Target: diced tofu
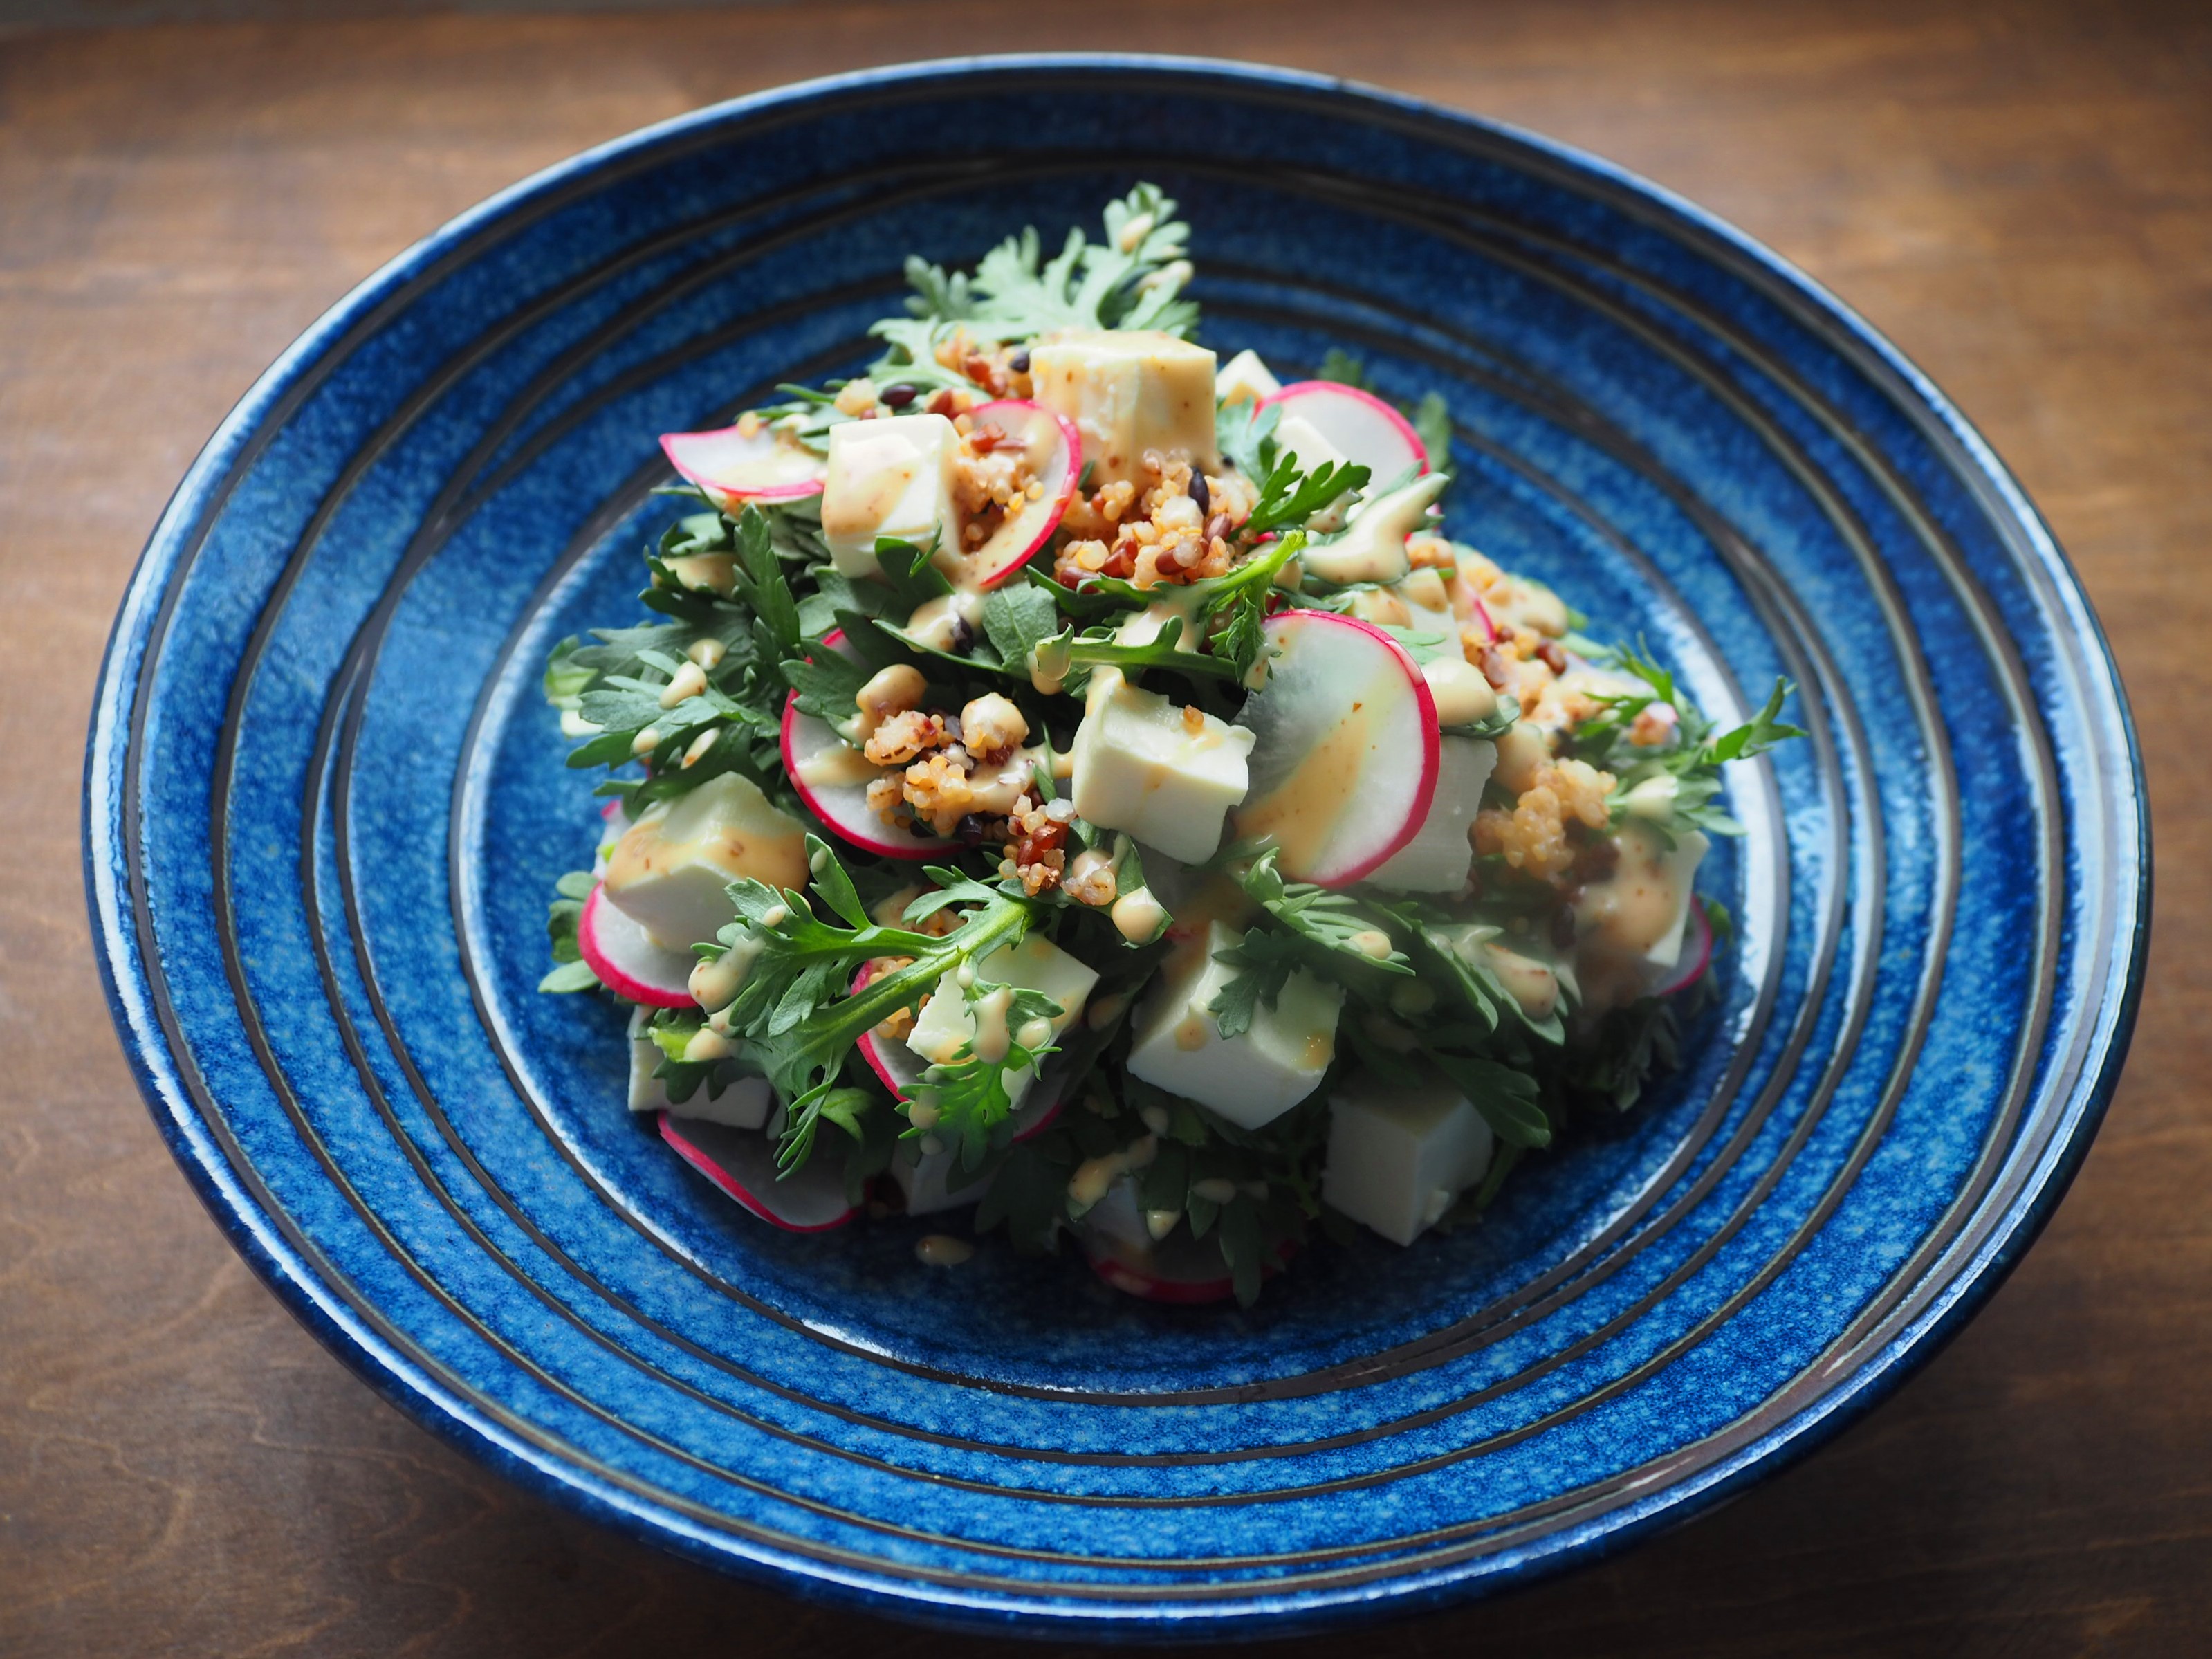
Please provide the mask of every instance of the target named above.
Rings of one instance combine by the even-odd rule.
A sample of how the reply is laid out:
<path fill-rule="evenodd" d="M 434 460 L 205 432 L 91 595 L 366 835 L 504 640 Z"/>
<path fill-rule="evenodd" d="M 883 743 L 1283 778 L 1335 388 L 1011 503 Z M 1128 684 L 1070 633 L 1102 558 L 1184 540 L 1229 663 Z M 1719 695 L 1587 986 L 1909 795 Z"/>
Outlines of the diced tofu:
<path fill-rule="evenodd" d="M 1441 754 L 1437 784 L 1428 814 L 1413 839 L 1365 878 L 1374 884 L 1399 890 L 1456 893 L 1465 885 L 1474 854 L 1469 834 L 1496 759 L 1496 747 L 1487 740 L 1455 736 L 1440 738 Z"/>
<path fill-rule="evenodd" d="M 748 876 L 777 888 L 803 888 L 810 878 L 802 826 L 772 805 L 755 783 L 727 772 L 708 780 L 673 801 L 648 810 L 623 836 L 608 860 L 604 882 L 605 897 L 664 945 L 678 951 L 711 939 L 736 914 L 726 891 L 729 883 Z"/>
<path fill-rule="evenodd" d="M 1031 371 L 1037 401 L 1077 423 L 1086 464 L 1095 464 L 1094 486 L 1121 481 L 1144 483 L 1143 460 L 1148 451 L 1168 459 L 1183 459 L 1209 471 L 1217 469 L 1215 425 L 1215 355 L 1208 349 L 1154 331 L 1104 331 L 1069 335 L 1037 344 L 1031 350 Z"/>
<path fill-rule="evenodd" d="M 1407 576 L 1410 567 L 1406 548 L 1407 538 L 1429 523 L 1429 509 L 1449 481 L 1448 475 L 1432 471 L 1382 496 L 1364 500 L 1352 509 L 1344 533 L 1322 543 L 1310 544 L 1300 557 L 1306 575 L 1333 584 L 1345 585 L 1358 582 L 1395 583 Z"/>
<path fill-rule="evenodd" d="M 1333 1060 L 1343 992 L 1302 969 L 1291 972 L 1273 1008 L 1261 1002 L 1247 1030 L 1225 1039 L 1210 1007 L 1235 971 L 1214 958 L 1240 942 L 1242 931 L 1216 921 L 1183 943 L 1168 962 L 1137 1013 L 1127 1070 L 1147 1082 L 1201 1103 L 1244 1128 L 1257 1129 L 1310 1095 Z"/>
<path fill-rule="evenodd" d="M 1227 404 L 1243 401 L 1258 402 L 1282 389 L 1280 383 L 1255 351 L 1249 349 L 1237 353 L 1216 374 L 1214 390 L 1217 403 Z"/>
<path fill-rule="evenodd" d="M 1492 1133 L 1475 1109 L 1449 1084 L 1436 1079 L 1411 1086 L 1362 1075 L 1347 1081 L 1330 1098 L 1331 1127 L 1322 1186 L 1323 1201 L 1401 1246 L 1438 1220 L 1457 1196 L 1486 1172 L 1492 1153 Z"/>
<path fill-rule="evenodd" d="M 737 1128 L 758 1130 L 765 1124 L 775 1101 L 773 1090 L 764 1075 L 741 1076 L 713 1097 L 703 1086 L 679 1108 L 669 1101 L 664 1083 L 653 1075 L 661 1054 L 647 1033 L 650 1018 L 646 1009 L 633 1009 L 627 1039 L 629 1060 L 628 1104 L 632 1112 L 679 1111 L 683 1115 Z"/>
<path fill-rule="evenodd" d="M 1061 1012 L 1050 1021 L 1054 1038 L 1077 1018 L 1097 979 L 1097 973 L 1039 933 L 1030 934 L 1015 945 L 1002 947 L 975 964 L 975 978 L 981 981 L 1038 991 L 1059 1004 Z M 977 1035 L 977 1014 L 957 985 L 941 980 L 908 1036 L 907 1046 L 928 1064 L 951 1064 Z M 1008 1073 L 1005 1079 L 1010 1097 L 1017 1109 L 1035 1079 L 1035 1073 L 1025 1067 Z"/>
<path fill-rule="evenodd" d="M 878 538 L 892 538 L 926 546 L 933 541 L 950 554 L 959 549 L 954 490 L 958 437 L 951 421 L 941 415 L 923 414 L 839 423 L 830 428 L 827 470 L 821 508 L 823 532 L 835 568 L 852 579 L 880 576 L 875 550 Z"/>
<path fill-rule="evenodd" d="M 1097 826 L 1125 830 L 1184 863 L 1200 863 L 1217 850 L 1226 811 L 1243 799 L 1249 786 L 1247 758 L 1255 737 L 1251 731 L 1127 684 L 1116 672 L 1104 668 L 1095 672 L 1085 714 L 1072 745 L 1073 799 L 1078 813 Z"/>

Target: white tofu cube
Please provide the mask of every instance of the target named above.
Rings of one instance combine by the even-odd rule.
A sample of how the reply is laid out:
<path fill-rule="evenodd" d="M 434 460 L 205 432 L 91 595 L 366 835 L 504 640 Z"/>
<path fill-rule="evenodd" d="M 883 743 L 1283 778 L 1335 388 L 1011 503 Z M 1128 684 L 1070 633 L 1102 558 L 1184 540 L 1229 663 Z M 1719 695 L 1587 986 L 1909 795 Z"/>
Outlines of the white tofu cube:
<path fill-rule="evenodd" d="M 1094 675 L 1085 714 L 1072 744 L 1073 796 L 1078 813 L 1099 827 L 1126 830 L 1182 863 L 1200 863 L 1217 850 L 1226 811 L 1243 799 L 1249 786 L 1248 760 L 1255 732 L 1128 684 L 1116 671 L 1101 668 Z"/>
<path fill-rule="evenodd" d="M 726 891 L 729 883 L 748 876 L 778 888 L 803 888 L 810 878 L 801 825 L 774 807 L 754 783 L 737 774 L 721 774 L 669 802 L 649 809 L 623 836 L 608 860 L 604 879 L 605 897 L 663 945 L 678 951 L 711 939 L 736 914 Z"/>
<path fill-rule="evenodd" d="M 959 440 L 951 422 L 941 415 L 921 414 L 840 423 L 831 428 L 821 513 L 823 534 L 835 568 L 853 580 L 878 576 L 882 571 L 874 554 L 878 538 L 893 538 L 926 546 L 933 540 L 950 555 L 959 548 L 954 488 Z"/>
<path fill-rule="evenodd" d="M 1224 1039 L 1210 1006 L 1235 971 L 1213 958 L 1239 941 L 1242 931 L 1213 921 L 1204 933 L 1188 939 L 1168 961 L 1137 1013 L 1128 1070 L 1146 1082 L 1198 1102 L 1244 1128 L 1258 1129 L 1310 1094 L 1334 1058 L 1334 1036 L 1343 997 L 1342 989 L 1300 969 L 1291 973 L 1273 1008 L 1261 1002 L 1248 1030 Z"/>
<path fill-rule="evenodd" d="M 1036 933 L 1013 945 L 1002 947 L 975 964 L 977 981 L 1039 991 L 1060 1005 L 1060 1013 L 1050 1021 L 1054 1039 L 1079 1016 L 1098 976 L 1095 971 Z M 908 1047 L 927 1064 L 951 1064 L 977 1035 L 977 1014 L 957 985 L 941 980 L 907 1039 Z M 1018 1109 L 1036 1075 L 1028 1067 L 1008 1072 L 1005 1079 L 1012 1104 Z"/>
<path fill-rule="evenodd" d="M 1255 352 L 1249 349 L 1240 351 L 1218 371 L 1215 380 L 1215 395 L 1218 404 L 1229 404 L 1242 401 L 1258 402 L 1281 390 L 1281 384 Z"/>
<path fill-rule="evenodd" d="M 1480 1179 L 1489 1166 L 1493 1149 L 1492 1131 L 1475 1109 L 1449 1085 L 1439 1079 L 1413 1086 L 1362 1075 L 1349 1080 L 1330 1097 L 1331 1127 L 1322 1191 L 1324 1202 L 1401 1246 L 1438 1220 L 1461 1193 Z"/>
<path fill-rule="evenodd" d="M 1215 355 L 1206 349 L 1154 331 L 1105 331 L 1073 334 L 1039 343 L 1031 349 L 1031 372 L 1037 401 L 1077 423 L 1086 465 L 1095 465 L 1092 487 L 1118 481 L 1144 483 L 1143 457 L 1152 451 L 1165 459 L 1184 459 L 1209 471 L 1217 469 L 1215 421 Z"/>
<path fill-rule="evenodd" d="M 647 1010 L 633 1008 L 627 1040 L 629 1064 L 628 1102 L 631 1112 L 678 1111 L 683 1115 L 737 1128 L 757 1130 L 764 1126 L 775 1101 L 773 1088 L 763 1075 L 742 1076 L 723 1089 L 720 1096 L 711 1097 L 703 1086 L 679 1108 L 668 1100 L 665 1084 L 653 1075 L 661 1054 L 647 1032 L 651 1020 Z"/>
<path fill-rule="evenodd" d="M 1474 854 L 1469 834 L 1496 759 L 1496 746 L 1488 740 L 1456 736 L 1441 737 L 1437 785 L 1428 812 L 1414 838 L 1365 878 L 1375 885 L 1406 891 L 1457 893 L 1465 884 Z"/>

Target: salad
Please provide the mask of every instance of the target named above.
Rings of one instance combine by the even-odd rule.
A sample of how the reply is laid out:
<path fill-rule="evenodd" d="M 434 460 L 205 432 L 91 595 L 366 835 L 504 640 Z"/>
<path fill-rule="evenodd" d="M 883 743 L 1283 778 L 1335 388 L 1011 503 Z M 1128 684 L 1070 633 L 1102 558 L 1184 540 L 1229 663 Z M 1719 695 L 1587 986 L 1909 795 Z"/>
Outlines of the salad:
<path fill-rule="evenodd" d="M 1368 388 L 1358 362 L 1333 353 L 1318 377 L 1285 384 L 1249 349 L 1223 362 L 1200 343 L 1185 226 L 1158 188 L 1142 184 L 1049 258 L 1031 229 L 962 274 L 910 258 L 908 313 L 874 325 L 883 352 L 861 377 L 798 387 L 720 429 L 663 437 L 688 507 L 646 552 L 647 621 L 559 645 L 544 676 L 576 769 L 608 769 L 596 860 L 559 883 L 547 992 L 604 992 L 629 1006 L 629 1103 L 679 1154 L 758 1218 L 797 1231 L 973 1208 L 969 1231 L 1045 1252 L 1069 1237 L 1110 1285 L 1162 1301 L 1251 1300 L 1307 1246 L 1363 1228 L 1399 1245 L 1478 1218 L 1516 1167 L 1585 1117 L 1624 1112 L 1674 1056 L 1729 919 L 1692 885 L 1711 836 L 1741 832 L 1717 805 L 1721 767 L 1798 733 L 1780 721 L 1786 683 L 1748 724 L 1720 732 L 1641 650 L 1596 644 L 1565 599 L 1447 534 L 1451 426 L 1437 396 L 1407 413 Z M 917 1243 L 925 1261 L 964 1261 L 969 1239 L 934 1231 Z"/>

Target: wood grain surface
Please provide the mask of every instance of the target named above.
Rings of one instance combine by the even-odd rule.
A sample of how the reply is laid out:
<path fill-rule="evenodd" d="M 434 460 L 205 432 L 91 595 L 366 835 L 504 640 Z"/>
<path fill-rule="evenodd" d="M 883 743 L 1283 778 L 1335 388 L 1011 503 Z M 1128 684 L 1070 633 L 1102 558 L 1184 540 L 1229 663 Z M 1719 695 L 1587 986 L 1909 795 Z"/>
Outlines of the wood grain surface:
<path fill-rule="evenodd" d="M 1711 207 L 1812 270 L 1928 368 L 1994 441 L 2056 526 L 2109 627 L 2142 726 L 2160 843 L 2159 927 L 2134 1057 L 2100 1139 L 2047 1236 L 1972 1328 L 1896 1399 L 1827 1450 L 1718 1514 L 1604 1565 L 1496 1601 L 1355 1638 L 1376 1654 L 2173 1654 L 2212 1652 L 2212 941 L 2206 873 L 2212 778 L 2212 7 L 1727 0 L 1364 5 L 1136 0 L 1073 10 L 948 1 L 596 15 L 426 16 L 0 36 L 0 1654 L 921 1655 L 995 1647 L 807 1607 L 659 1557 L 517 1493 L 379 1403 L 296 1327 L 225 1246 L 159 1144 L 115 1046 L 89 954 L 77 858 L 82 733 L 108 619 L 142 541 L 199 444 L 262 366 L 364 272 L 480 197 L 582 146 L 722 96 L 841 68 L 973 50 L 1116 46 L 1276 60 L 1381 83 L 1533 127 L 1625 163 Z"/>

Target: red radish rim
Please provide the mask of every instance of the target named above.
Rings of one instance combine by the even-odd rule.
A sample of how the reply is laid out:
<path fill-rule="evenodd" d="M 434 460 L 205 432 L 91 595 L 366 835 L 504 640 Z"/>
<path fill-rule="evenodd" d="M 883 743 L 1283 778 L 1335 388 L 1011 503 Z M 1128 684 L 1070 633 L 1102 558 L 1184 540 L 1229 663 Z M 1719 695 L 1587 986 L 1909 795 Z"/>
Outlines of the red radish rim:
<path fill-rule="evenodd" d="M 595 885 L 578 918 L 577 941 L 580 953 L 603 984 L 627 1000 L 655 1007 L 681 1008 L 696 1006 L 690 994 L 688 969 L 684 987 L 674 989 L 640 979 L 614 964 L 600 948 L 596 933 L 603 902 L 611 908 L 611 901 L 603 901 L 604 885 Z"/>
<path fill-rule="evenodd" d="M 1165 1305 L 1200 1305 L 1224 1300 L 1234 1294 L 1234 1279 L 1225 1276 L 1217 1280 L 1187 1281 L 1154 1278 L 1139 1273 L 1113 1256 L 1089 1257 L 1091 1266 L 1098 1277 L 1114 1289 L 1142 1299 Z"/>
<path fill-rule="evenodd" d="M 827 471 L 814 479 L 759 489 L 739 489 L 701 475 L 681 460 L 676 445 L 686 439 L 703 439 L 718 437 L 738 430 L 735 426 L 703 432 L 660 434 L 659 441 L 667 459 L 679 475 L 702 489 L 727 500 L 768 501 L 793 500 L 823 492 Z"/>
<path fill-rule="evenodd" d="M 1425 445 L 1407 417 L 1388 401 L 1362 389 L 1347 384 L 1316 379 L 1291 383 L 1260 402 L 1259 408 L 1279 404 L 1300 396 L 1316 395 L 1346 396 L 1370 406 L 1396 430 L 1411 452 L 1421 474 L 1430 471 L 1430 459 Z M 1377 477 L 1370 482 L 1378 484 L 1387 480 Z"/>
<path fill-rule="evenodd" d="M 1715 943 L 1712 927 L 1703 904 L 1693 893 L 1687 919 L 1697 937 L 1697 946 L 1694 958 L 1689 960 L 1686 967 L 1679 962 L 1673 974 L 1651 994 L 1656 996 L 1669 996 L 1688 988 L 1702 978 L 1710 965 Z"/>
<path fill-rule="evenodd" d="M 1006 564 L 981 579 L 978 586 L 986 590 L 1002 584 L 1027 564 L 1058 527 L 1075 495 L 1083 466 L 1083 447 L 1079 429 L 1071 419 L 1031 400 L 998 399 L 966 410 L 972 426 L 981 423 L 994 410 L 1018 410 L 1030 421 L 1042 416 L 1056 424 L 1067 459 L 1063 477 L 1056 491 L 1043 501 L 1048 516 L 1028 545 Z"/>
<path fill-rule="evenodd" d="M 1095 1273 L 1113 1288 L 1147 1301 L 1167 1305 L 1199 1305 L 1224 1300 L 1234 1295 L 1234 1278 L 1225 1273 L 1218 1279 L 1194 1279 L 1158 1275 L 1138 1269 L 1109 1251 L 1092 1252 L 1085 1241 L 1085 1257 Z M 1274 1261 L 1262 1265 L 1262 1280 L 1275 1278 L 1296 1251 L 1296 1242 L 1287 1240 L 1276 1250 Z"/>
<path fill-rule="evenodd" d="M 836 737 L 826 723 L 797 708 L 797 692 L 788 692 L 782 714 L 779 740 L 780 756 L 789 781 L 814 819 L 846 842 L 881 856 L 909 861 L 920 861 L 958 846 L 951 839 L 909 839 L 902 843 L 873 838 L 849 826 L 842 819 L 823 810 L 818 793 L 800 781 L 793 734 L 798 722 L 807 720 L 822 727 L 825 738 Z M 827 649 L 840 650 L 845 638 L 841 628 L 823 636 L 819 643 Z"/>
<path fill-rule="evenodd" d="M 833 1230 L 849 1223 L 858 1212 L 857 1207 L 849 1206 L 836 1219 L 801 1225 L 776 1214 L 704 1151 L 674 1127 L 673 1115 L 665 1111 L 658 1114 L 659 1132 L 664 1140 L 683 1158 L 754 1216 L 784 1231 L 797 1233 L 817 1233 Z"/>
<path fill-rule="evenodd" d="M 1397 837 L 1382 851 L 1341 872 L 1301 878 L 1322 887 L 1340 888 L 1357 883 L 1388 861 L 1417 836 L 1432 806 L 1441 766 L 1441 737 L 1433 696 L 1418 665 L 1405 648 L 1378 627 L 1358 618 L 1328 611 L 1298 610 L 1282 612 L 1266 620 L 1262 630 L 1272 632 L 1303 621 L 1347 626 L 1370 635 L 1395 656 L 1414 690 L 1423 738 L 1422 776 L 1416 798 L 1419 804 Z"/>
<path fill-rule="evenodd" d="M 1472 624 L 1478 617 L 1486 636 L 1485 643 L 1495 643 L 1498 637 L 1498 630 L 1494 617 L 1480 595 L 1473 592 L 1470 583 L 1470 599 L 1474 611 L 1465 625 Z"/>

